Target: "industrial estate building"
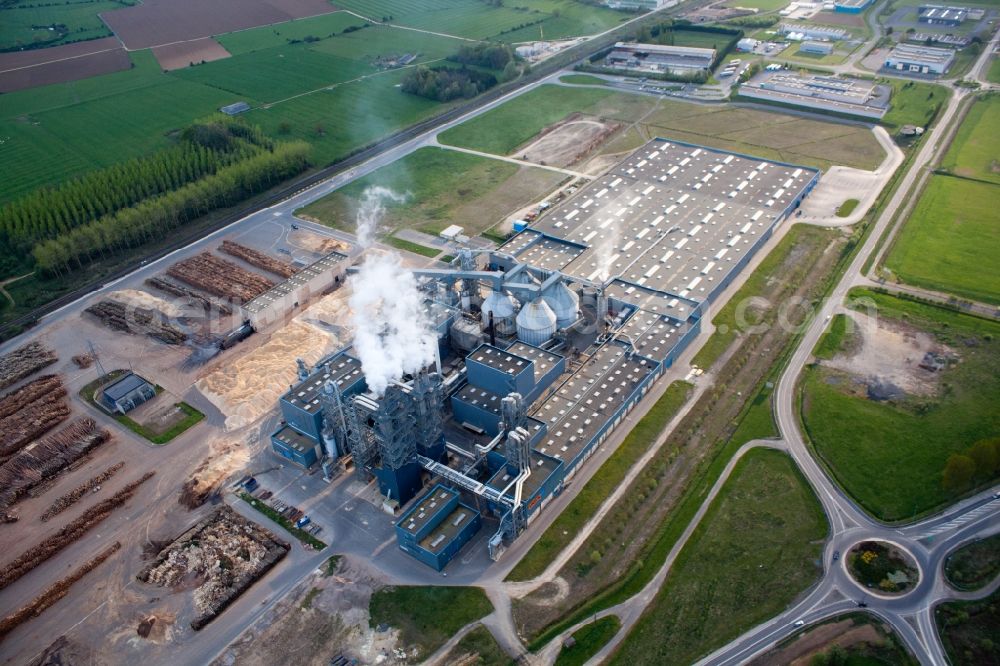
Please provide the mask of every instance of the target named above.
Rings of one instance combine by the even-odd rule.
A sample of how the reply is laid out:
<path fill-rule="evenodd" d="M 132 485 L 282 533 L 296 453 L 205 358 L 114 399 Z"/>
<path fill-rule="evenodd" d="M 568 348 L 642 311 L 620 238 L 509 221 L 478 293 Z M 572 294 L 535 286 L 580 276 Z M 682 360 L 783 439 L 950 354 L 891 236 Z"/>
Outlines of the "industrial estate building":
<path fill-rule="evenodd" d="M 716 50 L 704 48 L 618 42 L 605 59 L 605 65 L 614 68 L 653 73 L 667 73 L 679 75 L 695 74 L 708 71 L 715 62 Z"/>
<path fill-rule="evenodd" d="M 747 97 L 872 118 L 882 118 L 890 107 L 891 88 L 868 80 L 816 75 L 802 75 L 783 70 L 774 72 L 764 71 L 739 87 L 739 94 Z"/>
<path fill-rule="evenodd" d="M 849 13 L 856 14 L 861 13 L 875 0 L 835 0 L 835 12 Z"/>
<path fill-rule="evenodd" d="M 485 542 L 494 560 L 539 515 L 697 335 L 703 310 L 739 273 L 818 181 L 818 171 L 656 138 L 493 252 L 462 249 L 450 269 L 415 269 L 439 341 L 440 363 L 392 383 L 381 396 L 368 391 L 361 365 L 348 347 L 309 369 L 300 362 L 299 380 L 279 402 L 284 421 L 271 438 L 275 453 L 309 467 L 321 463 L 327 478 L 351 465 L 362 479 L 376 479 L 387 510 L 404 510 L 395 527 L 399 548 L 434 569 L 442 570 L 482 526 L 493 531 Z"/>
<path fill-rule="evenodd" d="M 924 5 L 919 8 L 918 18 L 918 22 L 930 25 L 938 25 L 952 27 L 957 27 L 968 18 L 969 8 L 935 5 Z"/>
<path fill-rule="evenodd" d="M 98 397 L 99 403 L 110 412 L 125 414 L 135 408 L 156 396 L 156 389 L 149 381 L 132 372 L 128 372 L 103 387 L 100 391 Z"/>
<path fill-rule="evenodd" d="M 799 48 L 799 52 L 803 53 L 819 55 L 830 55 L 833 51 L 833 46 L 830 42 L 816 41 L 804 41 Z"/>
<path fill-rule="evenodd" d="M 945 74 L 955 58 L 955 52 L 951 49 L 900 43 L 895 46 L 887 56 L 885 63 L 885 68 L 900 71 L 924 74 Z"/>
<path fill-rule="evenodd" d="M 784 23 L 779 26 L 779 31 L 794 41 L 801 41 L 805 39 L 811 40 L 828 41 L 838 41 L 847 39 L 850 35 L 847 31 L 842 29 L 823 26 L 813 26 L 801 24 L 790 24 Z"/>
<path fill-rule="evenodd" d="M 337 252 L 331 252 L 296 273 L 240 307 L 241 313 L 245 321 L 249 321 L 255 330 L 260 330 L 280 320 L 310 298 L 323 292 L 339 284 L 347 267 L 347 255 Z"/>

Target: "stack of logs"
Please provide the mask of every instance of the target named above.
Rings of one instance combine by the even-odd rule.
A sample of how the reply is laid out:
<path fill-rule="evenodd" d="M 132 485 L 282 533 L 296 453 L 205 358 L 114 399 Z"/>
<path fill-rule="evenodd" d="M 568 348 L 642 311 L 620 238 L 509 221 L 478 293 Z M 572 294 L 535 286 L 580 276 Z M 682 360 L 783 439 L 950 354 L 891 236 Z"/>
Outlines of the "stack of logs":
<path fill-rule="evenodd" d="M 187 335 L 165 321 L 163 315 L 159 311 L 127 306 L 119 301 L 106 299 L 88 307 L 84 311 L 99 318 L 104 324 L 112 329 L 129 333 L 141 333 L 167 344 L 183 344 L 187 339 Z"/>
<path fill-rule="evenodd" d="M 92 478 L 55 500 L 42 514 L 40 518 L 42 522 L 46 522 L 73 505 L 86 495 L 97 490 L 125 466 L 125 461 L 120 461 L 100 474 Z"/>
<path fill-rule="evenodd" d="M 48 375 L 37 379 L 0 399 L 0 462 L 5 461 L 30 442 L 48 431 L 69 417 L 70 410 L 65 399 L 67 392 L 58 376 Z"/>
<path fill-rule="evenodd" d="M 0 356 L 0 389 L 5 388 L 30 375 L 44 367 L 55 362 L 58 358 L 55 353 L 38 342 L 31 342 L 7 354 Z"/>
<path fill-rule="evenodd" d="M 211 311 L 216 308 L 221 315 L 228 315 L 232 314 L 232 309 L 227 305 L 221 302 L 216 303 L 206 298 L 197 292 L 185 286 L 161 277 L 153 277 L 146 280 L 145 284 L 153 288 L 176 297 L 183 298 L 196 307 L 198 307 L 207 312 Z"/>
<path fill-rule="evenodd" d="M 168 269 L 167 274 L 176 279 L 215 296 L 237 299 L 241 302 L 247 302 L 273 287 L 275 283 L 260 275 L 246 270 L 234 263 L 217 257 L 207 251 L 174 264 Z"/>
<path fill-rule="evenodd" d="M 220 251 L 243 260 L 256 267 L 287 279 L 295 274 L 297 270 L 291 263 L 272 257 L 256 250 L 232 241 L 224 240 L 221 246 Z"/>

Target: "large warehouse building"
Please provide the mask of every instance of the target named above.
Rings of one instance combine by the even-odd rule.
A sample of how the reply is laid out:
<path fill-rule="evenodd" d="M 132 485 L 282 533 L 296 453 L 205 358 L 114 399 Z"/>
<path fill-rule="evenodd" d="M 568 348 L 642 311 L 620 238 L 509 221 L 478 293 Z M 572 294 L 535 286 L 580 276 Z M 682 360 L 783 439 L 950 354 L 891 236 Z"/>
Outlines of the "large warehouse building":
<path fill-rule="evenodd" d="M 450 269 L 414 269 L 436 318 L 441 357 L 438 365 L 392 383 L 382 396 L 369 392 L 358 361 L 345 349 L 311 369 L 300 367 L 301 381 L 280 400 L 285 421 L 271 440 L 276 454 L 294 459 L 294 446 L 311 452 L 324 468 L 351 463 L 364 480 L 376 479 L 387 509 L 404 511 L 395 528 L 400 549 L 429 566 L 442 570 L 482 525 L 492 531 L 485 543 L 494 560 L 536 518 L 620 424 L 699 332 L 703 308 L 726 288 L 816 183 L 818 171 L 656 138 L 495 251 L 462 250 Z"/>
<path fill-rule="evenodd" d="M 923 74 L 945 74 L 955 58 L 955 52 L 950 49 L 900 43 L 895 46 L 886 58 L 885 67 L 892 70 Z"/>
<path fill-rule="evenodd" d="M 739 92 L 741 96 L 778 102 L 871 118 L 882 118 L 889 109 L 891 88 L 862 79 L 815 75 L 802 75 L 782 70 L 774 72 L 763 72 L 740 86 Z"/>
<path fill-rule="evenodd" d="M 619 42 L 605 58 L 605 64 L 610 67 L 648 73 L 667 73 L 679 75 L 695 74 L 708 71 L 713 65 L 716 55 L 716 49 Z"/>

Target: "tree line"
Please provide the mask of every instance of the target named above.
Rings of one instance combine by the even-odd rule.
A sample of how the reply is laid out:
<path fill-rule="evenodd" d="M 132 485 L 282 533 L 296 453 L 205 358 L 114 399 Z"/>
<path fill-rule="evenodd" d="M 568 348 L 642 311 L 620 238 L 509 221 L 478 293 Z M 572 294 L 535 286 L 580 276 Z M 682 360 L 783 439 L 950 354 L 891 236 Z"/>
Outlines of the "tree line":
<path fill-rule="evenodd" d="M 401 84 L 401 89 L 405 92 L 438 101 L 444 102 L 459 98 L 471 98 L 497 84 L 497 78 L 492 74 L 464 67 L 456 68 L 444 66 L 433 67 L 419 66 L 408 70 Z"/>
<path fill-rule="evenodd" d="M 184 131 L 178 144 L 142 158 L 138 158 L 84 175 L 58 187 L 38 189 L 0 208 L 0 251 L 26 252 L 40 241 L 57 238 L 80 226 L 109 215 L 147 199 L 179 188 L 271 147 L 272 142 L 256 128 L 231 120 L 218 120 L 194 125 Z"/>
<path fill-rule="evenodd" d="M 304 142 L 277 143 L 243 159 L 229 164 L 180 187 L 140 201 L 36 244 L 31 253 L 39 269 L 62 275 L 95 260 L 161 239 L 169 232 L 213 210 L 233 205 L 304 171 L 309 165 L 310 146 Z"/>
<path fill-rule="evenodd" d="M 448 60 L 462 64 L 483 67 L 496 70 L 503 70 L 516 56 L 511 46 L 503 43 L 498 44 L 482 43 L 470 45 L 462 45 L 456 53 L 448 56 Z"/>

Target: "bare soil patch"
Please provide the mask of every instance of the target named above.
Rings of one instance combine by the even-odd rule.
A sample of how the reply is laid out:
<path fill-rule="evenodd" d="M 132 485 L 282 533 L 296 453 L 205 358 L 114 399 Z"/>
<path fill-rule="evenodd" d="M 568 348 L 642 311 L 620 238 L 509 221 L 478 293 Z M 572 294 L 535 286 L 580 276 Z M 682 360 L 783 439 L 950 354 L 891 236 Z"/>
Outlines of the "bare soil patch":
<path fill-rule="evenodd" d="M 0 93 L 4 93 L 52 84 L 74 81 L 131 68 L 131 62 L 126 52 L 116 38 L 108 38 L 94 41 L 23 52 L 0 54 Z M 103 48 L 74 54 L 74 46 L 103 43 Z M 50 53 L 64 50 L 69 50 L 61 53 Z M 35 58 L 23 57 L 33 54 Z M 6 56 L 20 56 L 13 59 Z"/>
<path fill-rule="evenodd" d="M 862 643 L 876 644 L 884 640 L 875 627 L 868 624 L 857 626 L 853 620 L 847 619 L 841 621 L 822 625 L 799 636 L 794 642 L 783 648 L 770 651 L 752 662 L 750 666 L 807 666 L 815 655 L 825 652 L 835 646 L 845 648 Z"/>
<path fill-rule="evenodd" d="M 348 252 L 350 249 L 348 245 L 336 239 L 321 235 L 305 229 L 299 228 L 289 232 L 287 238 L 288 244 L 292 246 L 312 252 L 324 255 L 334 251 Z"/>
<path fill-rule="evenodd" d="M 542 164 L 564 167 L 575 163 L 603 142 L 612 134 L 620 128 L 620 124 L 575 114 L 563 121 L 547 128 L 532 142 L 517 151 L 514 155 L 523 159 Z"/>
<path fill-rule="evenodd" d="M 853 312 L 847 315 L 855 324 L 854 335 L 861 341 L 853 353 L 839 355 L 822 364 L 866 379 L 870 383 L 890 384 L 911 395 L 928 396 L 936 394 L 938 389 L 938 373 L 919 366 L 927 353 L 953 357 L 953 351 L 937 342 L 932 335 L 897 321 L 880 320 L 861 313 Z"/>
<path fill-rule="evenodd" d="M 222 45 L 212 38 L 207 37 L 201 39 L 158 46 L 152 49 L 154 55 L 164 71 L 182 69 L 193 65 L 227 58 L 232 56 Z"/>
<path fill-rule="evenodd" d="M 864 27 L 864 19 L 862 15 L 858 14 L 850 14 L 833 11 L 824 11 L 813 17 L 815 23 L 823 24 L 842 25 L 860 27 Z"/>
<path fill-rule="evenodd" d="M 101 14 L 101 17 L 129 49 L 140 49 L 198 39 L 240 30 L 334 12 L 337 8 L 325 0 L 242 0 L 238 4 L 227 0 L 147 0 L 141 4 Z"/>

